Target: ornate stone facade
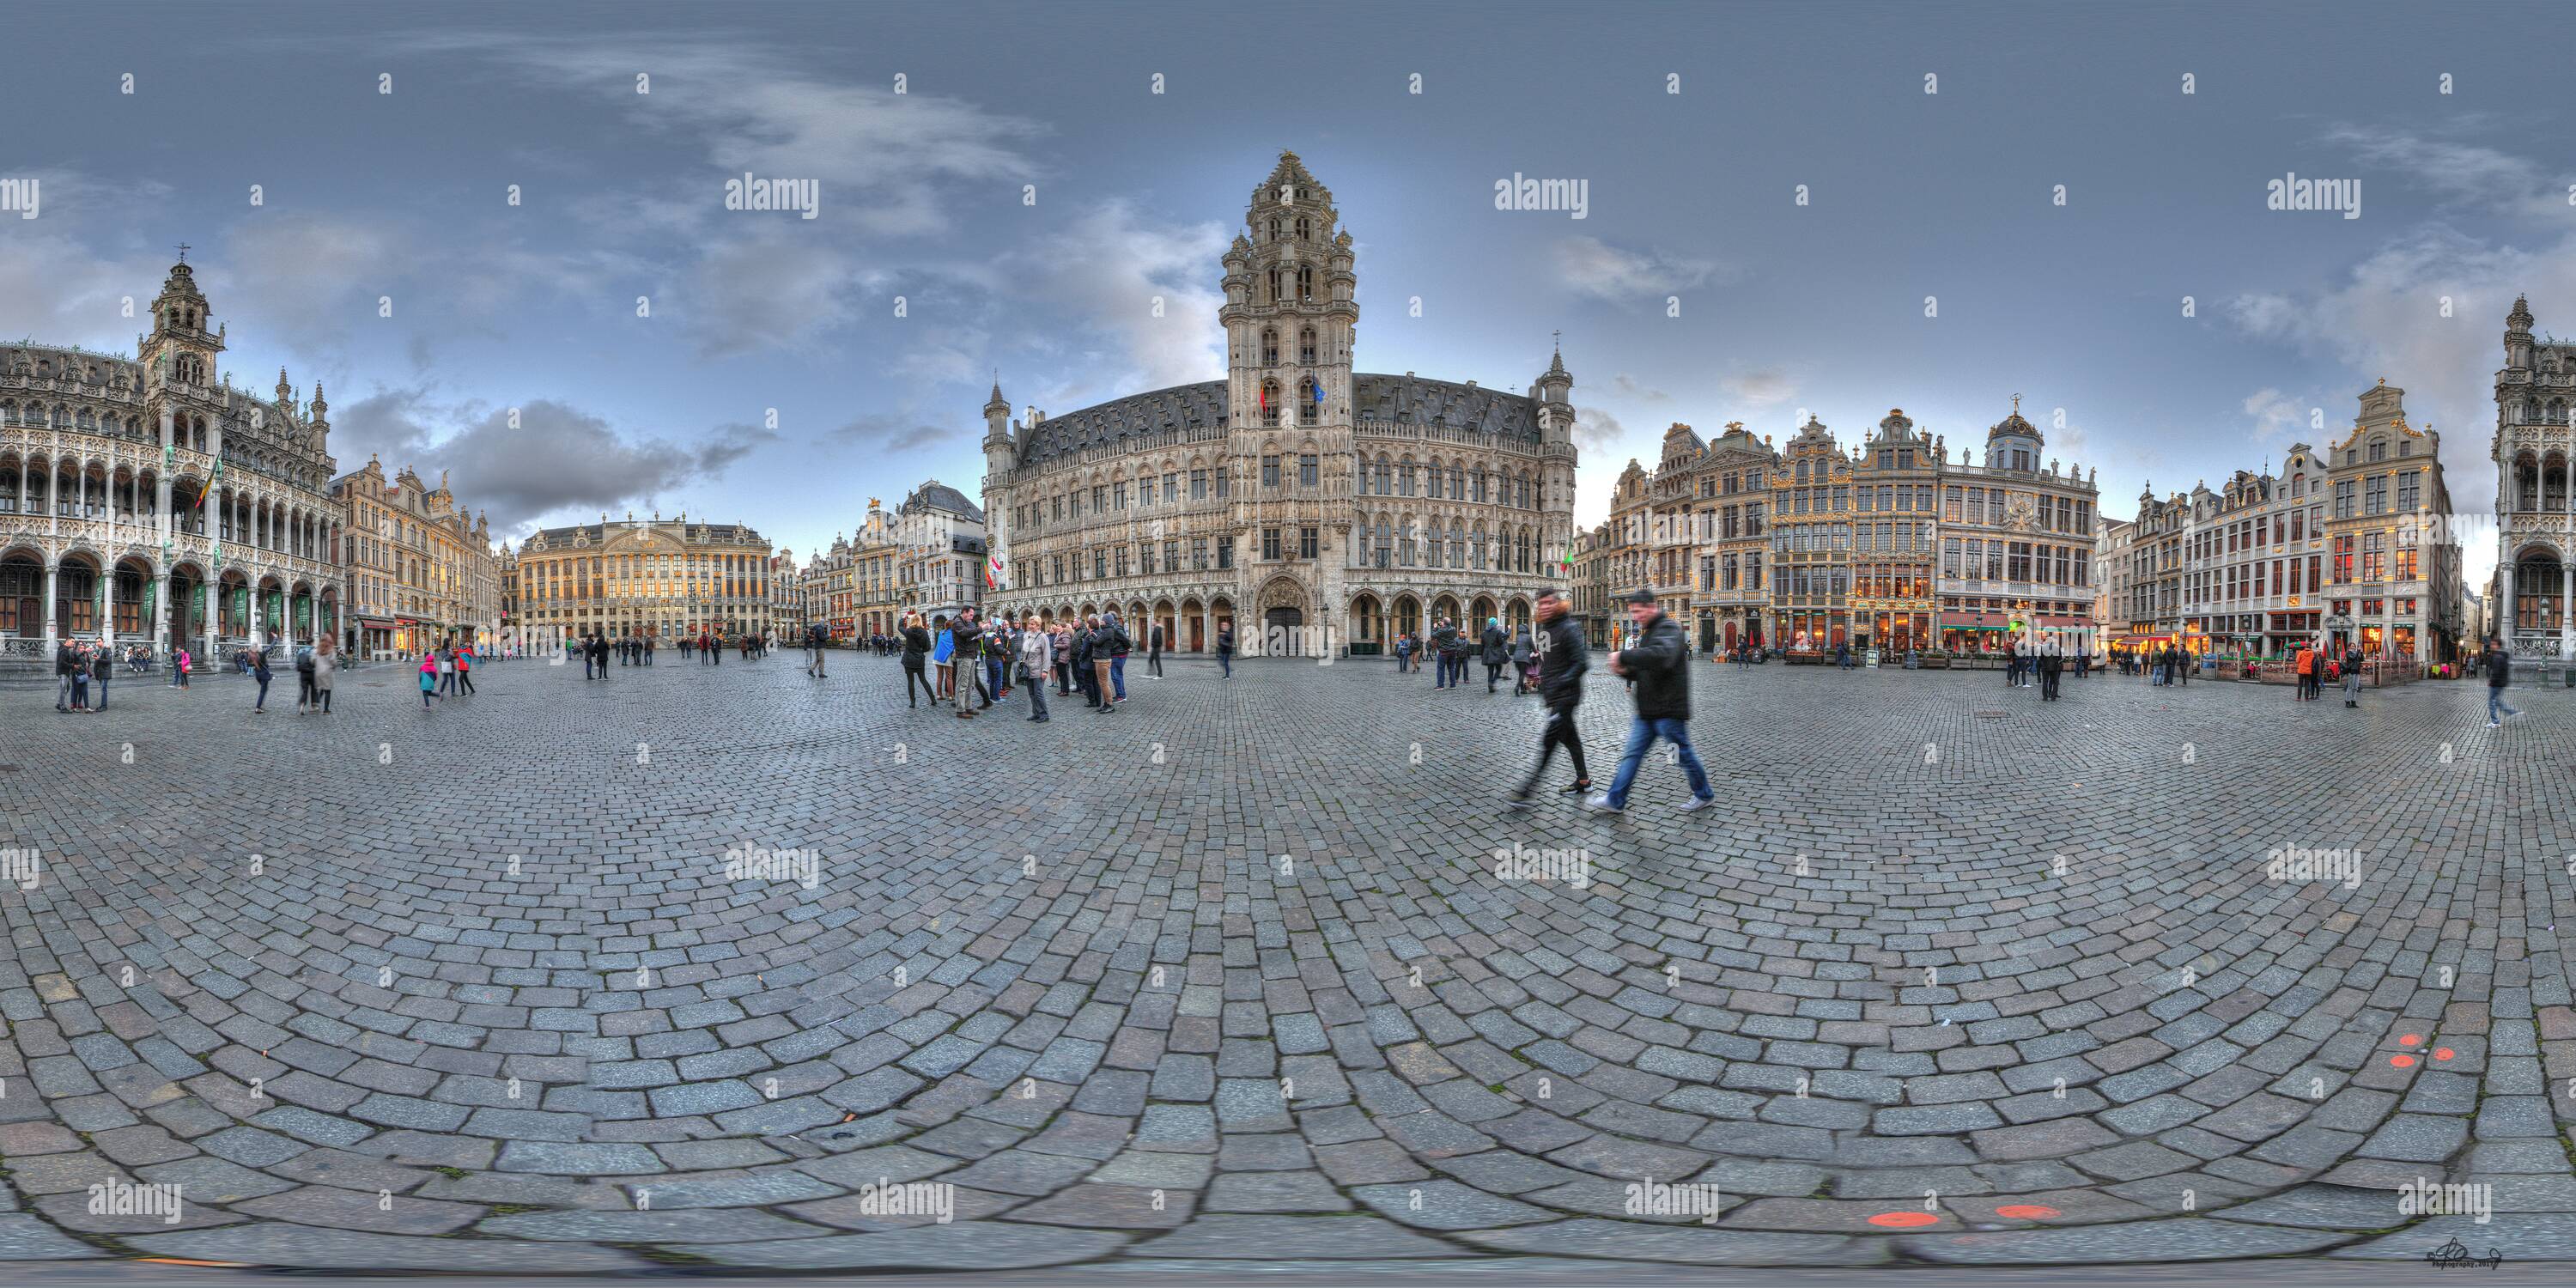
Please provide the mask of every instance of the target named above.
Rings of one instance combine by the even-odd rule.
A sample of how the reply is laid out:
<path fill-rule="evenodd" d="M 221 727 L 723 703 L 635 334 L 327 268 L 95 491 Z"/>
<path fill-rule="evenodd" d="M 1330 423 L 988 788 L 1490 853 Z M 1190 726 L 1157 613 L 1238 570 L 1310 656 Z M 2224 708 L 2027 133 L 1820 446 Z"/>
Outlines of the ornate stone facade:
<path fill-rule="evenodd" d="M 1288 152 L 1250 199 L 1244 228 L 1223 257 L 1228 377 L 1132 396 L 1053 419 L 1033 409 L 1016 425 L 997 385 L 987 407 L 985 509 L 1005 573 L 990 602 L 1015 616 L 1053 617 L 1116 607 L 1142 639 L 1143 623 L 1162 624 L 1175 650 L 1213 649 L 1217 630 L 1241 617 L 1237 646 L 1247 652 L 1375 652 L 1433 619 L 1526 621 L 1537 590 L 1564 582 L 1571 548 L 1575 456 L 1570 376 L 1558 358 L 1524 395 L 1417 377 L 1355 373 L 1354 253 L 1329 192 Z"/>
<path fill-rule="evenodd" d="M 2497 422 L 2490 453 L 2498 471 L 2499 565 L 2486 628 L 2510 641 L 2517 655 L 2576 659 L 2576 625 L 2568 609 L 2576 600 L 2576 487 L 2571 487 L 2571 404 L 2576 402 L 2576 342 L 2535 338 L 2527 300 L 2517 297 L 2504 337 L 2505 365 L 2495 376 Z"/>
<path fill-rule="evenodd" d="M 344 643 L 357 657 L 417 657 L 422 650 L 450 640 L 488 650 L 499 643 L 505 628 L 500 565 L 484 517 L 457 510 L 444 473 L 433 489 L 407 466 L 389 480 L 373 455 L 366 466 L 332 482 L 331 492 L 343 504 L 344 534 L 339 556 L 349 581 L 349 611 Z"/>
<path fill-rule="evenodd" d="M 740 524 L 692 523 L 685 518 L 637 520 L 630 512 L 626 520 L 544 529 L 527 539 L 517 553 L 517 598 L 522 607 L 524 641 L 541 650 L 593 632 L 656 638 L 667 644 L 708 631 L 730 637 L 767 634 L 772 628 L 769 547 L 758 533 Z"/>
<path fill-rule="evenodd" d="M 176 641 L 207 657 L 240 645 L 303 642 L 337 629 L 346 595 L 338 555 L 342 507 L 330 496 L 327 407 L 318 386 L 309 404 L 299 404 L 282 371 L 274 400 L 260 400 L 219 376 L 214 363 L 226 340 L 185 261 L 173 266 L 152 306 L 153 331 L 137 338 L 137 359 L 31 344 L 0 346 L 0 651 L 28 658 L 65 636 L 147 646 L 162 654 Z"/>

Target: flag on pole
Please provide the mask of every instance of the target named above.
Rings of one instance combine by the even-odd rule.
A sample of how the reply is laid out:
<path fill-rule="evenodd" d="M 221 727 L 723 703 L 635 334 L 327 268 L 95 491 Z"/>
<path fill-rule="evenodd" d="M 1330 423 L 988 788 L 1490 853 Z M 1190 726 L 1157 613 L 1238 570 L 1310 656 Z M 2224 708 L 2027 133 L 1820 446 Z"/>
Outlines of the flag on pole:
<path fill-rule="evenodd" d="M 1004 566 L 997 552 L 988 556 L 985 577 L 988 589 L 1003 589 Z"/>

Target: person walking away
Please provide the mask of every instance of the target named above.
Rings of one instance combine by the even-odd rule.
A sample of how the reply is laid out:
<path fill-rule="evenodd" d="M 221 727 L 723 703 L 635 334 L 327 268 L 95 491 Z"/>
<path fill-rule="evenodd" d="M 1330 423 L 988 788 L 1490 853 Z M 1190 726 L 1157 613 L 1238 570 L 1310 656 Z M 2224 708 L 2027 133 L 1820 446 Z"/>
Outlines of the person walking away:
<path fill-rule="evenodd" d="M 1398 664 L 1399 675 L 1409 670 L 1409 662 L 1414 648 L 1413 637 L 1410 632 L 1400 633 L 1394 644 L 1394 651 Z"/>
<path fill-rule="evenodd" d="M 585 634 L 579 642 L 578 651 L 584 663 L 585 671 L 585 680 L 594 679 L 591 643 L 591 637 Z"/>
<path fill-rule="evenodd" d="M 1111 689 L 1115 702 L 1122 703 L 1129 697 L 1124 690 L 1123 671 L 1124 663 L 1132 649 L 1133 641 L 1119 616 L 1114 611 L 1106 615 L 1110 634 L 1110 667 Z"/>
<path fill-rule="evenodd" d="M 107 710 L 107 695 L 108 685 L 116 667 L 113 650 L 104 646 L 97 650 L 93 662 L 93 676 L 97 694 L 96 711 L 103 712 Z"/>
<path fill-rule="evenodd" d="M 327 715 L 331 710 L 331 698 L 336 668 L 336 649 L 332 639 L 326 635 L 317 640 L 312 659 L 313 665 L 312 681 L 319 710 Z"/>
<path fill-rule="evenodd" d="M 2361 688 L 2363 664 L 2363 658 L 2358 646 L 2347 648 L 2344 663 L 2344 676 L 2345 704 L 2347 708 L 2358 709 L 2358 698 Z"/>
<path fill-rule="evenodd" d="M 298 650 L 295 661 L 298 683 L 297 711 L 299 715 L 308 713 L 314 707 L 313 664 L 311 649 Z"/>
<path fill-rule="evenodd" d="M 1026 621 L 1017 645 L 1019 664 L 1028 674 L 1027 685 L 1032 713 L 1026 718 L 1032 722 L 1048 722 L 1050 718 L 1046 701 L 1047 679 L 1053 645 L 1049 634 L 1042 626 L 1038 618 L 1032 615 Z"/>
<path fill-rule="evenodd" d="M 1488 693 L 1495 693 L 1502 667 L 1509 659 L 1508 641 L 1497 617 L 1490 617 L 1482 633 L 1480 656 L 1488 673 Z"/>
<path fill-rule="evenodd" d="M 2302 644 L 2295 656 L 2294 665 L 2295 687 L 2295 701 L 2308 701 L 2310 687 L 2315 671 L 2315 651 L 2310 645 Z"/>
<path fill-rule="evenodd" d="M 431 650 L 425 650 L 417 673 L 424 711 L 430 710 L 437 683 L 437 673 L 435 653 Z"/>
<path fill-rule="evenodd" d="M 1687 813 L 1712 806 L 1715 793 L 1689 739 L 1688 670 L 1681 627 L 1659 609 L 1653 591 L 1640 589 L 1628 596 L 1630 619 L 1638 626 L 1638 642 L 1609 655 L 1611 668 L 1636 680 L 1632 690 L 1636 711 L 1617 772 L 1608 791 L 1588 798 L 1587 807 L 1598 812 L 1622 813 L 1645 754 L 1658 738 L 1671 742 L 1689 783 L 1692 798 L 1680 808 Z"/>
<path fill-rule="evenodd" d="M 1158 621 L 1150 626 L 1148 660 L 1150 675 L 1154 678 L 1165 678 L 1160 659 L 1165 646 L 1165 626 Z"/>
<path fill-rule="evenodd" d="M 1049 633 L 1050 639 L 1049 655 L 1056 683 L 1057 697 L 1071 696 L 1073 690 L 1072 654 L 1073 650 L 1072 631 L 1066 623 L 1056 622 Z"/>
<path fill-rule="evenodd" d="M 2181 684 L 2187 687 L 2194 665 L 2193 656 L 2187 646 L 2177 645 L 2176 651 L 2177 671 Z"/>
<path fill-rule="evenodd" d="M 2504 693 L 2510 681 L 2511 659 L 2500 638 L 2491 636 L 2480 659 L 2481 666 L 2485 673 L 2488 691 L 2489 728 L 2498 728 L 2503 717 L 2523 714 L 2504 700 Z"/>
<path fill-rule="evenodd" d="M 454 686 L 454 646 L 450 644 L 441 644 L 437 651 L 439 678 L 439 693 L 442 698 L 453 692 Z"/>
<path fill-rule="evenodd" d="M 2052 638 L 2047 645 L 2047 654 L 2044 696 L 2049 701 L 2059 700 L 2066 659 L 2062 642 Z"/>
<path fill-rule="evenodd" d="M 188 688 L 193 667 L 193 657 L 185 647 L 175 649 L 175 661 L 174 682 L 177 687 Z"/>
<path fill-rule="evenodd" d="M 474 648 L 469 644 L 459 646 L 455 651 L 454 667 L 456 691 L 462 694 L 471 695 L 474 691 L 470 676 Z"/>
<path fill-rule="evenodd" d="M 1235 644 L 1233 627 L 1230 621 L 1219 628 L 1217 640 L 1219 657 L 1225 678 L 1231 680 L 1231 663 Z"/>
<path fill-rule="evenodd" d="M 1535 690 L 1535 648 L 1530 629 L 1526 626 L 1516 628 L 1510 651 L 1510 658 L 1515 680 L 1514 697 Z"/>
<path fill-rule="evenodd" d="M 1511 797 L 1512 808 L 1529 808 L 1531 797 L 1560 744 L 1569 752 L 1575 779 L 1563 792 L 1580 795 L 1592 786 L 1576 722 L 1584 674 L 1588 671 L 1588 648 L 1579 627 L 1572 622 L 1563 593 L 1553 588 L 1541 591 L 1533 608 L 1540 630 L 1533 648 L 1539 676 L 1538 688 L 1546 708 L 1540 758 Z"/>

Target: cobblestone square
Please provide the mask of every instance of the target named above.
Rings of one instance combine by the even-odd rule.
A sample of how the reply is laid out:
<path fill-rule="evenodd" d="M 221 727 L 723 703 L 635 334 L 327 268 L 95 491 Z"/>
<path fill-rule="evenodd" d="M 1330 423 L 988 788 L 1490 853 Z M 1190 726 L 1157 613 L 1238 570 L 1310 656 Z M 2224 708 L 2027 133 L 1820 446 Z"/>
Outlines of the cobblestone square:
<path fill-rule="evenodd" d="M 894 661 L 839 652 L 818 681 L 793 656 L 608 671 L 522 661 L 477 668 L 480 693 L 423 710 L 403 668 L 344 671 L 334 715 L 251 714 L 247 680 L 116 684 L 105 715 L 55 716 L 35 689 L 7 690 L 0 793 L 15 858 L 0 982 L 1 1259 L 170 1257 L 314 1267 L 611 1271 L 671 1263 L 795 1269 L 993 1269 L 1093 1262 L 1543 1257 L 1776 1266 L 2177 1260 L 2282 1255 L 2415 1260 L 2450 1237 L 2519 1262 L 2572 1255 L 2576 1030 L 2568 977 L 2576 710 L 2561 693 L 2517 691 L 2529 714 L 2487 730 L 2482 687 L 2431 682 L 2367 693 L 2358 713 L 2269 686 L 2070 678 L 2054 705 L 1991 674 L 1693 665 L 1694 739 L 1719 788 L 1719 808 L 1686 816 L 1680 770 L 1652 755 L 1625 816 L 1503 806 L 1537 745 L 1537 703 L 1365 662 L 1129 663 L 1130 704 L 1104 719 L 1065 697 L 1036 725 L 1017 696 L 973 722 L 903 704 Z M 1607 782 L 1629 712 L 1618 681 L 1596 667 L 1581 719 L 1594 774 Z M 176 1213 L 113 1199 L 178 1186 Z"/>

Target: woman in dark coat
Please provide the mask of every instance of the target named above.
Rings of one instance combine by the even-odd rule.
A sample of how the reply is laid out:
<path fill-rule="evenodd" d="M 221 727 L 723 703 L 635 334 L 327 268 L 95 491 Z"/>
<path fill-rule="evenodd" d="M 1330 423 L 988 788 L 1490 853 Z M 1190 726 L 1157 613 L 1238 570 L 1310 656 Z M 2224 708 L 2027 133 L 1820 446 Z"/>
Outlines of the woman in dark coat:
<path fill-rule="evenodd" d="M 1501 669 L 1510 659 L 1507 638 L 1497 618 L 1489 618 L 1487 626 L 1484 630 L 1481 643 L 1481 659 L 1488 669 L 1488 693 L 1495 692 Z"/>

